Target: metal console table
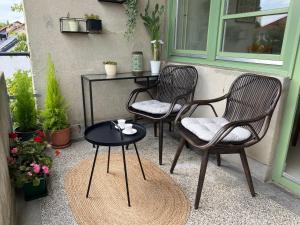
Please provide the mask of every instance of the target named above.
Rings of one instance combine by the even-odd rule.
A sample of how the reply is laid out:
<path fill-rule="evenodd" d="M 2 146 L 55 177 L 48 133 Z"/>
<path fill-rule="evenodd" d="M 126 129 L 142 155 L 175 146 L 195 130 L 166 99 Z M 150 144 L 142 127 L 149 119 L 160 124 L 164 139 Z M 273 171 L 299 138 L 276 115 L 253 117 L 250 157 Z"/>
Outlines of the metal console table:
<path fill-rule="evenodd" d="M 106 74 L 85 74 L 81 75 L 82 96 L 84 115 L 84 124 L 86 129 L 88 125 L 87 117 L 87 113 L 85 97 L 85 82 L 88 82 L 89 96 L 90 107 L 90 111 L 91 125 L 95 124 L 94 123 L 93 101 L 93 87 L 92 83 L 95 82 L 105 81 L 122 80 L 128 80 L 132 79 L 135 83 L 148 87 L 152 84 L 158 79 L 158 75 L 152 75 L 151 72 L 142 72 L 144 73 L 138 75 L 134 74 L 131 72 L 127 73 L 119 73 L 114 77 L 107 77 Z"/>

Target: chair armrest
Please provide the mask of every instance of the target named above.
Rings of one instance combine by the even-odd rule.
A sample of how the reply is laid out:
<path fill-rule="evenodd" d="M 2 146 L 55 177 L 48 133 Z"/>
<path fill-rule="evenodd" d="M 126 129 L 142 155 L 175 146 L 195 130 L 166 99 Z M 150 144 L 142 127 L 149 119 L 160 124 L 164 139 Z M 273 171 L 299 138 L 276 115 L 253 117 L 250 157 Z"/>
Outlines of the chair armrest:
<path fill-rule="evenodd" d="M 201 149 L 205 149 L 213 147 L 217 144 L 221 142 L 233 129 L 239 126 L 249 127 L 250 131 L 255 138 L 255 139 L 248 143 L 245 147 L 251 146 L 261 140 L 264 137 L 259 137 L 255 130 L 252 126 L 251 123 L 264 119 L 269 115 L 265 114 L 258 117 L 251 119 L 247 120 L 235 121 L 229 123 L 223 126 L 215 135 L 212 139 L 211 141 L 206 144 L 201 146 L 196 146 Z"/>
<path fill-rule="evenodd" d="M 223 100 L 227 98 L 228 96 L 228 94 L 225 95 L 217 98 L 205 100 L 195 100 L 186 104 L 185 104 L 176 117 L 175 121 L 175 125 L 179 120 L 180 118 L 190 110 L 193 105 L 194 107 L 190 113 L 189 114 L 190 117 L 198 107 L 201 106 L 207 105 L 208 106 L 212 109 L 216 117 L 217 116 L 218 116 L 215 109 L 211 103 L 215 103 Z"/>
<path fill-rule="evenodd" d="M 145 88 L 138 88 L 134 90 L 130 93 L 129 98 L 127 102 L 127 107 L 128 109 L 131 104 L 132 99 L 134 98 L 133 104 L 136 100 L 136 99 L 140 93 L 145 92 L 147 92 L 152 99 L 153 99 L 153 97 L 149 91 L 149 90 L 154 88 L 157 87 L 158 83 L 155 83 L 155 84 Z"/>

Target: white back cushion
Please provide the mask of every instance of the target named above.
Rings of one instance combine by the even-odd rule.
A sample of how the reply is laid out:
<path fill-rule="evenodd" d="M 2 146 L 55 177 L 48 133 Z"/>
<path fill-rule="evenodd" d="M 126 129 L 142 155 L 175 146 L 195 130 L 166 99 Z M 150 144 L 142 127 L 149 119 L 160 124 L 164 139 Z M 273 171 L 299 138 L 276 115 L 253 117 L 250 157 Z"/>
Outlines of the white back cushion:
<path fill-rule="evenodd" d="M 200 139 L 208 142 L 212 140 L 212 139 L 219 130 L 225 125 L 229 123 L 226 119 L 221 117 L 209 118 L 192 118 L 189 117 L 182 119 L 181 124 L 187 129 L 200 138 Z M 236 127 L 221 141 L 224 142 L 239 142 L 247 140 L 251 136 L 251 132 L 248 130 L 242 127 Z"/>
<path fill-rule="evenodd" d="M 136 102 L 131 105 L 134 108 L 141 111 L 153 114 L 164 114 L 168 112 L 170 108 L 171 104 L 169 103 L 161 102 L 157 100 L 145 100 L 147 101 Z M 175 104 L 175 105 L 172 112 L 178 112 L 181 108 L 182 106 L 179 104 Z"/>

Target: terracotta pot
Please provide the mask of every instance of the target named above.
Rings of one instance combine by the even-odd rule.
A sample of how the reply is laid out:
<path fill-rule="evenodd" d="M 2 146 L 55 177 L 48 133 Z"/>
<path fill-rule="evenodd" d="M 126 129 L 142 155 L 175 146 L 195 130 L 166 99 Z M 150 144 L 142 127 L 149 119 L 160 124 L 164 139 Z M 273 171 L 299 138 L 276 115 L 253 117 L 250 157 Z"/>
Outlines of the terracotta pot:
<path fill-rule="evenodd" d="M 51 143 L 52 147 L 56 149 L 60 149 L 68 147 L 71 145 L 70 136 L 71 136 L 71 132 L 70 128 L 66 128 L 61 130 L 56 131 L 52 131 L 50 134 Z"/>

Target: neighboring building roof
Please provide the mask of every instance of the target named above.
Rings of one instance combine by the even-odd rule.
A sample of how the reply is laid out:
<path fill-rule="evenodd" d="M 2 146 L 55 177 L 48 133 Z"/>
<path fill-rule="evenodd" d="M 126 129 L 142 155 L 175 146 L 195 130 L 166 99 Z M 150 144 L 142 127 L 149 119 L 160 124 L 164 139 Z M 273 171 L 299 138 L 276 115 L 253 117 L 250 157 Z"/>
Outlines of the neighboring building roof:
<path fill-rule="evenodd" d="M 6 30 L 7 33 L 17 32 L 17 33 L 21 32 L 25 32 L 25 24 L 18 21 L 16 21 L 0 29 L 0 32 L 4 30 Z"/>
<path fill-rule="evenodd" d="M 18 41 L 16 36 L 8 36 L 7 39 L 3 40 L 0 40 L 0 52 L 5 52 L 12 48 Z"/>

